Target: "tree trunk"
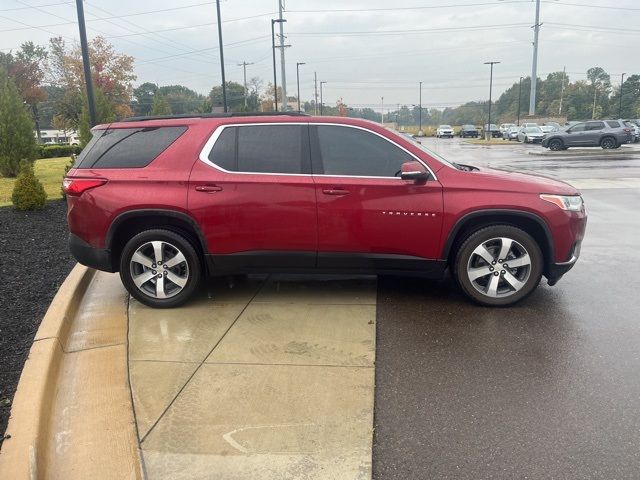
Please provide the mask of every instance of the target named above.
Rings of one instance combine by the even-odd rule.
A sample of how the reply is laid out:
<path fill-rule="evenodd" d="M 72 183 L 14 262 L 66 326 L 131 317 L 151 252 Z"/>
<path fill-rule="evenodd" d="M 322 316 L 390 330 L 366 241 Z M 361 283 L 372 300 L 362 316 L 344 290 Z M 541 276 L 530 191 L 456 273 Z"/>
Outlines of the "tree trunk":
<path fill-rule="evenodd" d="M 38 110 L 36 104 L 32 104 L 31 107 L 35 126 L 37 135 L 37 140 L 38 144 L 42 144 L 41 129 L 40 131 L 39 116 Z"/>

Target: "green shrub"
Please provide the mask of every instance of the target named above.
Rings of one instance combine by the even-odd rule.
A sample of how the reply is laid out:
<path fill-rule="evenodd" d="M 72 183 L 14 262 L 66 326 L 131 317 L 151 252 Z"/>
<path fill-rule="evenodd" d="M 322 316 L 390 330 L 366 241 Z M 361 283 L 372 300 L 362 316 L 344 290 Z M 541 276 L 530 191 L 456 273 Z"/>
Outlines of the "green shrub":
<path fill-rule="evenodd" d="M 78 145 L 61 144 L 54 145 L 42 145 L 38 146 L 38 158 L 54 158 L 65 157 L 80 153 L 81 149 Z"/>
<path fill-rule="evenodd" d="M 28 161 L 23 161 L 20 165 L 20 170 L 14 185 L 12 196 L 12 202 L 18 210 L 34 210 L 44 208 L 47 197 L 43 185 L 35 176 L 32 163 Z"/>

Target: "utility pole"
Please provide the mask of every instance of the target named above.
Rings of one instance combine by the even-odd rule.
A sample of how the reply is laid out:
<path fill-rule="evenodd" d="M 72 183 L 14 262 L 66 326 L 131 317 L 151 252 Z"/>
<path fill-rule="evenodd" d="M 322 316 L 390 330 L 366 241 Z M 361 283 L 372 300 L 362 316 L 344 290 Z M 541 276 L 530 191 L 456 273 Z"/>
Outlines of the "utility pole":
<path fill-rule="evenodd" d="M 419 127 L 418 136 L 422 136 L 424 134 L 422 130 L 422 85 L 423 81 L 419 82 Z"/>
<path fill-rule="evenodd" d="M 517 121 L 517 125 L 518 127 L 520 123 L 521 107 L 521 93 L 522 83 L 523 77 L 521 76 L 519 80 L 519 89 L 518 104 Z"/>
<path fill-rule="evenodd" d="M 89 111 L 91 127 L 95 126 L 97 122 L 96 113 L 95 102 L 89 56 L 85 22 L 83 6 L 83 0 L 76 0 L 77 12 L 83 62 L 84 73 Z"/>
<path fill-rule="evenodd" d="M 561 88 L 561 95 L 559 109 L 559 115 L 563 114 L 562 113 L 563 96 L 564 90 L 564 82 L 566 74 L 566 67 L 567 66 L 563 67 L 563 74 Z"/>
<path fill-rule="evenodd" d="M 216 0 L 217 15 L 218 33 L 219 43 L 220 57 L 221 73 L 222 81 L 223 103 L 223 110 L 226 114 L 227 110 L 227 106 L 226 85 L 225 77 L 224 60 L 223 49 L 222 28 L 221 23 L 220 4 L 220 0 Z"/>
<path fill-rule="evenodd" d="M 621 76 L 620 94 L 619 111 L 618 118 L 622 118 L 622 101 L 623 89 L 624 77 L 626 74 L 627 73 L 622 73 Z"/>
<path fill-rule="evenodd" d="M 320 114 L 322 117 L 323 113 L 323 84 L 328 83 L 325 81 L 320 81 Z"/>
<path fill-rule="evenodd" d="M 296 70 L 297 90 L 298 108 L 298 112 L 301 112 L 301 106 L 300 89 L 299 70 L 299 66 L 301 65 L 305 65 L 305 62 L 296 62 Z"/>
<path fill-rule="evenodd" d="M 247 87 L 246 66 L 249 65 L 253 65 L 253 62 L 248 62 L 244 61 L 241 63 L 236 65 L 244 67 L 243 68 L 243 72 L 244 92 L 244 102 L 245 110 L 247 107 Z"/>
<path fill-rule="evenodd" d="M 535 115 L 536 99 L 537 77 L 537 67 L 538 45 L 539 30 L 540 26 L 539 20 L 540 10 L 540 0 L 536 0 L 536 12 L 534 28 L 533 59 L 532 65 L 531 84 L 530 96 L 529 115 Z"/>
<path fill-rule="evenodd" d="M 493 65 L 501 63 L 502 62 L 496 61 L 484 62 L 490 66 L 490 90 L 489 94 L 488 117 L 488 121 L 487 130 L 485 130 L 485 140 L 490 141 L 492 137 L 491 126 L 491 113 L 492 91 L 492 79 Z"/>
<path fill-rule="evenodd" d="M 275 36 L 274 27 L 275 23 L 281 22 L 281 20 L 275 19 L 271 19 L 271 24 L 272 46 L 273 69 L 274 99 L 274 108 L 277 113 L 278 109 L 278 105 L 277 84 L 276 69 L 275 40 Z"/>
<path fill-rule="evenodd" d="M 285 48 L 284 26 L 283 25 L 286 20 L 283 19 L 284 0 L 278 0 L 279 6 L 279 19 L 280 41 L 281 70 L 282 96 L 282 110 L 285 111 L 287 110 L 288 98 L 287 96 L 286 81 Z"/>
<path fill-rule="evenodd" d="M 381 97 L 381 124 L 384 124 L 384 97 Z"/>
<path fill-rule="evenodd" d="M 315 92 L 314 115 L 318 116 L 318 89 L 317 76 L 317 72 L 314 72 L 314 88 Z"/>

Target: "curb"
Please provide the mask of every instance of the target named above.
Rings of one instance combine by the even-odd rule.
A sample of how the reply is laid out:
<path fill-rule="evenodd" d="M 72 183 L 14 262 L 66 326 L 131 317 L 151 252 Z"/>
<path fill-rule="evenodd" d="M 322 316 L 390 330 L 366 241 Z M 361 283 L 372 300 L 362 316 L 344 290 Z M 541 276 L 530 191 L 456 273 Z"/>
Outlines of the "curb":
<path fill-rule="evenodd" d="M 69 274 L 56 294 L 43 319 L 37 332 L 21 375 L 13 402 L 7 432 L 12 437 L 4 441 L 0 457 L 0 472 L 4 478 L 21 479 L 39 479 L 41 442 L 46 433 L 51 407 L 50 399 L 54 396 L 56 381 L 61 363 L 62 351 L 61 345 L 66 338 L 69 323 L 73 318 L 80 302 L 96 271 L 77 264 Z"/>
<path fill-rule="evenodd" d="M 622 147 L 621 149 L 604 150 L 600 149 L 600 150 L 595 149 L 591 150 L 575 150 L 571 151 L 567 150 L 563 151 L 528 151 L 527 153 L 532 156 L 553 157 L 580 157 L 603 156 L 640 155 L 640 150 L 636 149 L 631 149 Z"/>
<path fill-rule="evenodd" d="M 122 478 L 137 479 L 143 477 L 128 380 L 126 333 L 127 321 L 125 296 L 118 278 L 77 264 L 63 283 L 48 309 L 37 332 L 18 384 L 7 429 L 8 438 L 4 441 L 0 455 L 0 479 L 31 480 L 42 478 L 63 478 L 67 480 L 86 478 Z"/>

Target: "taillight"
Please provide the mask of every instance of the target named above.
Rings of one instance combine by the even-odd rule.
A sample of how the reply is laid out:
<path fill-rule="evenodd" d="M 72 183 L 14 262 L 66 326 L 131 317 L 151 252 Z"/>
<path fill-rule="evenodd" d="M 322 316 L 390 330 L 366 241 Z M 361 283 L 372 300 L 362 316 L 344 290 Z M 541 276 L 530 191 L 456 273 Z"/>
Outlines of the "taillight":
<path fill-rule="evenodd" d="M 97 178 L 86 178 L 64 177 L 62 186 L 66 195 L 79 196 L 87 190 L 103 185 L 108 181 L 105 179 Z"/>
<path fill-rule="evenodd" d="M 631 132 L 631 129 L 629 128 L 625 128 L 624 131 L 627 132 Z"/>

